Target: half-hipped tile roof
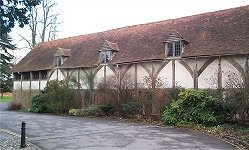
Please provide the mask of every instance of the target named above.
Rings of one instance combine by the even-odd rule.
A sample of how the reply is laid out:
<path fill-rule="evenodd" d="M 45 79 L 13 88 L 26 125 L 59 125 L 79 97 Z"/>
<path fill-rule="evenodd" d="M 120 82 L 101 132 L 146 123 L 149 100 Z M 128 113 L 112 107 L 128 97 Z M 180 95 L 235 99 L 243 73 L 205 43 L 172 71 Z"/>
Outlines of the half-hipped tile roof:
<path fill-rule="evenodd" d="M 17 64 L 13 67 L 12 72 L 18 72 L 40 70 L 52 69 L 53 65 L 54 54 L 59 48 L 70 49 L 71 56 L 64 63 L 61 67 L 67 68 L 86 67 L 90 67 L 99 65 L 99 53 L 98 51 L 106 40 L 111 41 L 109 45 L 118 48 L 118 51 L 113 59 L 110 63 L 121 63 L 134 62 L 146 60 L 158 60 L 165 59 L 164 43 L 173 31 L 177 31 L 183 39 L 187 40 L 189 43 L 185 48 L 182 57 L 194 57 L 220 55 L 233 55 L 249 53 L 249 5 L 246 6 L 235 8 L 214 12 L 174 19 L 145 24 L 130 26 L 111 30 L 102 32 L 84 35 L 72 37 L 46 42 L 40 43 Z"/>

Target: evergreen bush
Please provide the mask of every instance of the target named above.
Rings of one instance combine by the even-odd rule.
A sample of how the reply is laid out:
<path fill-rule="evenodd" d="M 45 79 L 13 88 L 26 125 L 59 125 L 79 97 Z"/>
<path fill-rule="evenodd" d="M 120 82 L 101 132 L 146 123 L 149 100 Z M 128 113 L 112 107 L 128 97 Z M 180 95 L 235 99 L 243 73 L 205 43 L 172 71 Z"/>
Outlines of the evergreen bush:
<path fill-rule="evenodd" d="M 134 116 L 132 115 L 138 114 L 140 107 L 139 103 L 134 100 L 130 99 L 126 101 L 122 104 L 122 107 L 125 115 L 130 116 Z"/>
<path fill-rule="evenodd" d="M 216 125 L 225 121 L 225 117 L 227 113 L 226 109 L 224 108 L 223 107 L 222 103 L 219 103 L 219 101 L 206 93 L 206 92 L 200 90 L 196 90 L 190 89 L 179 93 L 179 99 L 178 99 L 174 101 L 168 106 L 166 108 L 162 116 L 162 119 L 165 124 L 168 124 L 175 125 L 182 122 L 187 122 L 191 123 L 202 124 L 207 126 Z"/>
<path fill-rule="evenodd" d="M 41 113 L 47 112 L 47 104 L 46 106 L 47 102 L 46 104 L 45 94 L 41 94 L 40 92 L 40 94 L 33 96 L 31 100 L 31 110 L 32 112 Z"/>
<path fill-rule="evenodd" d="M 50 80 L 42 93 L 33 97 L 31 101 L 32 107 L 31 105 L 31 110 L 35 112 L 41 112 L 60 113 L 67 113 L 70 108 L 74 108 L 75 104 L 74 95 L 73 91 L 67 83 L 66 81 L 60 81 L 52 80 L 51 82 Z"/>
<path fill-rule="evenodd" d="M 104 103 L 99 106 L 99 107 L 104 114 L 108 116 L 109 116 L 113 115 L 115 111 L 113 106 L 109 103 Z"/>

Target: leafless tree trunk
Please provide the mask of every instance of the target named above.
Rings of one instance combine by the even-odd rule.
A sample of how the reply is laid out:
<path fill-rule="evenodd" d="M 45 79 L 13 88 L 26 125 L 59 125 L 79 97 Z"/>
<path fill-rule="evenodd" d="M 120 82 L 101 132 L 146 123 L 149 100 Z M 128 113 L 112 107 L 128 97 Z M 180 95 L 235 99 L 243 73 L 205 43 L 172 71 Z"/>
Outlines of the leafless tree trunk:
<path fill-rule="evenodd" d="M 53 12 L 54 7 L 58 4 L 53 0 L 42 0 L 41 6 L 31 7 L 30 10 L 30 15 L 29 26 L 31 33 L 31 34 L 29 37 L 19 34 L 22 39 L 26 41 L 29 46 L 30 49 L 32 50 L 37 43 L 42 42 L 48 41 L 56 39 L 58 31 L 57 28 L 60 23 L 58 22 L 57 18 L 59 14 Z M 36 36 L 39 35 L 39 37 Z"/>

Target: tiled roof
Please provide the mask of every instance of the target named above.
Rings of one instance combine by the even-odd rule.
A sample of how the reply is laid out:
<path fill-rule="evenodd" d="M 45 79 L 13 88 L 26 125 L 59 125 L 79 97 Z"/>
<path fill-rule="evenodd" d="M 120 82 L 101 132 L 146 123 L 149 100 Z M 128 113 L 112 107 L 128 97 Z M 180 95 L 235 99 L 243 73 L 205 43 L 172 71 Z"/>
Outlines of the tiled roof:
<path fill-rule="evenodd" d="M 62 56 L 66 56 L 67 57 L 71 56 L 71 50 L 70 49 L 66 49 L 58 47 L 58 49 L 60 52 Z"/>
<path fill-rule="evenodd" d="M 70 49 L 71 55 L 64 63 L 62 67 L 74 68 L 75 67 L 87 67 L 94 66 L 99 64 L 99 53 L 98 51 L 106 40 L 111 41 L 108 45 L 111 47 L 118 48 L 118 52 L 110 63 L 120 63 L 147 60 L 158 60 L 165 59 L 164 42 L 171 35 L 172 31 L 176 31 L 180 34 L 182 38 L 190 43 L 185 48 L 182 57 L 221 55 L 232 55 L 249 53 L 249 5 L 247 6 L 208 13 L 180 18 L 145 24 L 130 26 L 97 33 L 78 36 L 61 39 L 48 42 L 40 43 L 25 57 L 16 65 L 12 68 L 14 72 L 20 71 L 25 71 L 51 69 L 53 66 L 53 57 L 58 47 L 65 49 Z"/>
<path fill-rule="evenodd" d="M 109 41 L 106 40 L 107 43 L 110 48 L 115 51 L 119 51 L 117 44 L 118 43 L 113 43 Z"/>

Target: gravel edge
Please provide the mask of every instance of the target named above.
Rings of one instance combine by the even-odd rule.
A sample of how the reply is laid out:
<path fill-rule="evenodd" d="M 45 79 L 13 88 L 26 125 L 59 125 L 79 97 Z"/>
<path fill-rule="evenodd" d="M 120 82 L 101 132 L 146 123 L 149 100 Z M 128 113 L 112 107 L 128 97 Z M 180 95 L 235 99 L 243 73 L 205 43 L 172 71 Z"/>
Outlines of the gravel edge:
<path fill-rule="evenodd" d="M 26 147 L 24 148 L 20 148 L 20 142 L 21 144 L 20 139 L 21 135 L 10 131 L 5 129 L 0 129 L 0 134 L 4 134 L 8 137 L 5 139 L 0 140 L 0 149 L 7 150 L 41 150 L 41 148 L 40 148 L 28 141 L 28 139 L 26 136 Z"/>

